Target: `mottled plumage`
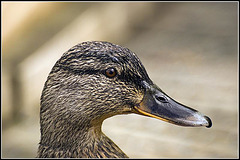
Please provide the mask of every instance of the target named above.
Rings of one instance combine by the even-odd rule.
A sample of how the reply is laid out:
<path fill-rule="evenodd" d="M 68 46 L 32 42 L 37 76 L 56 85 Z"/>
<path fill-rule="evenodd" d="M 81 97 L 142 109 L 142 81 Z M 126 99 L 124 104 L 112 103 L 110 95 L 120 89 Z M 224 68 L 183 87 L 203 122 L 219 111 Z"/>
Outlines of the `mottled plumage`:
<path fill-rule="evenodd" d="M 37 157 L 69 157 L 78 158 L 76 157 L 116 158 L 120 157 L 125 158 L 127 157 L 120 148 L 106 136 L 101 130 L 102 122 L 107 118 L 119 114 L 135 113 L 144 114 L 134 107 L 140 107 L 146 93 L 150 90 L 148 86 L 154 86 L 153 82 L 149 78 L 144 67 L 136 55 L 128 49 L 108 42 L 103 42 L 93 41 L 91 42 L 84 42 L 73 47 L 63 54 L 61 58 L 57 61 L 48 77 L 43 90 L 41 98 L 40 118 L 41 130 L 41 138 Z M 106 74 L 106 70 L 110 68 L 116 72 L 116 76 L 110 77 Z"/>

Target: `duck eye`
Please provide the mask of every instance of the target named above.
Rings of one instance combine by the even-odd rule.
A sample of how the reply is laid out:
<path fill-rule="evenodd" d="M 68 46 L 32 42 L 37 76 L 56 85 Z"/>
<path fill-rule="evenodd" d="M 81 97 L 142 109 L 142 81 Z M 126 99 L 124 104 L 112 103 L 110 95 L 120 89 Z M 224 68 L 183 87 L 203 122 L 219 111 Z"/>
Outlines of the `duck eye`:
<path fill-rule="evenodd" d="M 112 78 L 116 76 L 117 72 L 115 68 L 108 68 L 105 72 L 106 76 L 110 78 Z"/>

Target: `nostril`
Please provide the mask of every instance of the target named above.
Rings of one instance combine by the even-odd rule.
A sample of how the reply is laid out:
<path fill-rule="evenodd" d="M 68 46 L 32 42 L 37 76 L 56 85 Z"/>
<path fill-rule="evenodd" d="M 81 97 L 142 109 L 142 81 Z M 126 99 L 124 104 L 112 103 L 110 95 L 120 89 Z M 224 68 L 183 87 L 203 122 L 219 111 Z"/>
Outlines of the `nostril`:
<path fill-rule="evenodd" d="M 155 96 L 155 98 L 159 101 L 163 103 L 168 103 L 167 99 L 165 97 L 161 96 Z"/>

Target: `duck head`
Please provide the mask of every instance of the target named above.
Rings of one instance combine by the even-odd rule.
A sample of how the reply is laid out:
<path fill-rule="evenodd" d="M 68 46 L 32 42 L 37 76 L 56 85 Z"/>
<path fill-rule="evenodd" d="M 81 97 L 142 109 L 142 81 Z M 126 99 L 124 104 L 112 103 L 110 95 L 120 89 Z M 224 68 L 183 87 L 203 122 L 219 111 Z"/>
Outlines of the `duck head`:
<path fill-rule="evenodd" d="M 70 124 L 86 123 L 94 125 L 101 122 L 107 118 L 119 114 L 137 113 L 138 114 L 156 118 L 164 121 L 183 126 L 193 126 L 191 127 L 202 126 L 211 127 L 212 123 L 210 119 L 196 110 L 186 106 L 174 100 L 165 93 L 156 85 L 152 82 L 140 60 L 135 53 L 124 47 L 107 42 L 92 41 L 79 44 L 73 47 L 63 54 L 63 55 L 56 63 L 51 72 L 45 85 L 41 99 L 41 114 L 47 111 L 51 113 L 51 117 L 60 117 L 61 120 L 65 119 Z"/>
<path fill-rule="evenodd" d="M 212 123 L 208 117 L 195 110 L 177 102 L 170 97 L 151 81 L 144 67 L 138 57 L 127 48 L 107 42 L 91 41 L 93 42 L 84 42 L 73 47 L 63 54 L 53 67 L 45 83 L 41 98 L 40 118 L 41 132 L 41 138 L 38 153 L 38 157 L 93 157 L 106 157 L 110 158 L 117 157 L 128 157 L 109 138 L 102 133 L 101 128 L 103 120 L 114 115 L 134 113 L 155 118 L 178 125 L 195 127 L 200 126 L 211 127 Z"/>

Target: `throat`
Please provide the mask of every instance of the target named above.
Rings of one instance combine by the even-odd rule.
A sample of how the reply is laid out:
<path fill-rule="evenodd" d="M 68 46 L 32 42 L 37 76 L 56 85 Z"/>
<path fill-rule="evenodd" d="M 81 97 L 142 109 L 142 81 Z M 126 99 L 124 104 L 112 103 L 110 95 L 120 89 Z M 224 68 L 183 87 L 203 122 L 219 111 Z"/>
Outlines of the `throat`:
<path fill-rule="evenodd" d="M 60 158 L 64 157 L 81 158 L 127 158 L 126 154 L 110 139 L 101 131 L 102 123 L 97 125 L 81 128 L 76 128 L 69 126 L 60 131 L 56 127 L 53 132 L 49 132 L 48 134 L 44 133 L 45 137 L 41 136 L 41 139 L 38 152 L 38 157 L 53 157 Z"/>

